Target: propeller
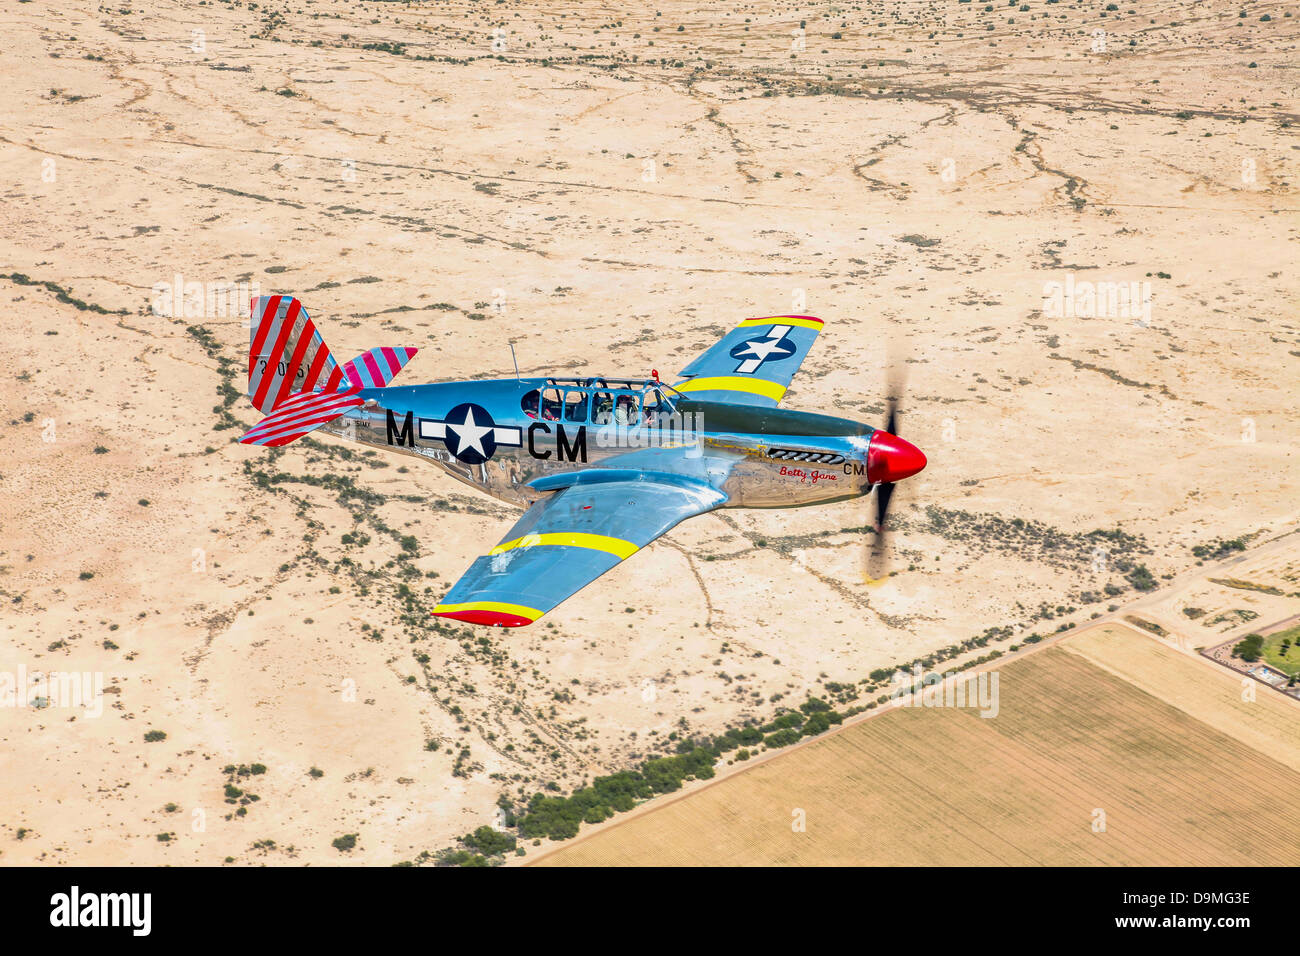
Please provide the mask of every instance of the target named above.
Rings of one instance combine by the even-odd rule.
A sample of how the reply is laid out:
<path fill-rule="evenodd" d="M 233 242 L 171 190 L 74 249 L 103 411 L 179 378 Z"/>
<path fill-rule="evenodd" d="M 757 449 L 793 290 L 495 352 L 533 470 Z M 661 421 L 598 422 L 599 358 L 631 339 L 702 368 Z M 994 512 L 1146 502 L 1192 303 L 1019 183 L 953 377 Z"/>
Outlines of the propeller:
<path fill-rule="evenodd" d="M 868 576 L 873 580 L 884 578 L 886 567 L 886 521 L 891 500 L 895 490 L 896 482 L 883 481 L 876 484 L 876 498 L 875 535 L 870 550 L 868 565 Z M 898 427 L 898 411 L 905 385 L 905 371 L 899 363 L 891 363 L 887 379 L 886 414 L 883 430 L 891 435 L 900 437 Z"/>

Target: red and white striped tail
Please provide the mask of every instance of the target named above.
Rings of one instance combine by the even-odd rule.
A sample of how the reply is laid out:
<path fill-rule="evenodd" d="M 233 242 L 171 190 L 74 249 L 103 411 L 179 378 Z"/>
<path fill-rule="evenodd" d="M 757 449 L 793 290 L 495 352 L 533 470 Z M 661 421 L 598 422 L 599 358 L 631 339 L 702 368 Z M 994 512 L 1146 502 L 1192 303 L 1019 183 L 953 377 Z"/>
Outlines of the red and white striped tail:
<path fill-rule="evenodd" d="M 362 404 L 361 389 L 384 387 L 419 350 L 407 347 L 372 349 L 343 366 L 339 366 L 301 303 L 292 296 L 265 296 L 251 301 L 251 317 L 248 394 L 254 406 L 268 416 L 247 432 L 239 441 L 250 444 L 284 445 Z"/>
<path fill-rule="evenodd" d="M 248 394 L 254 406 L 264 414 L 269 414 L 292 393 L 318 390 L 333 391 L 343 382 L 344 374 L 298 299 L 290 296 L 264 296 L 251 301 L 251 314 Z"/>

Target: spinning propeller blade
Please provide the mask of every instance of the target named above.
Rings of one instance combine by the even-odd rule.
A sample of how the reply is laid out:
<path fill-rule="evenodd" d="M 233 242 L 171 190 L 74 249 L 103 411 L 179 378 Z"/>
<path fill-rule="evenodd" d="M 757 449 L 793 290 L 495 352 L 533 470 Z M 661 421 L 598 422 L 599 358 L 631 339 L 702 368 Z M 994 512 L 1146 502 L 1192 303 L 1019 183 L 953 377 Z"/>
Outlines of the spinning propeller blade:
<path fill-rule="evenodd" d="M 901 439 L 898 432 L 898 413 L 905 384 L 904 370 L 900 364 L 891 364 L 888 380 L 888 393 L 886 399 L 886 417 L 883 429 L 873 434 L 868 454 L 868 477 L 876 483 L 876 501 L 875 536 L 870 550 L 868 576 L 873 580 L 879 580 L 885 574 L 886 534 L 886 520 L 897 481 L 916 473 L 925 468 L 926 458 L 916 447 Z"/>

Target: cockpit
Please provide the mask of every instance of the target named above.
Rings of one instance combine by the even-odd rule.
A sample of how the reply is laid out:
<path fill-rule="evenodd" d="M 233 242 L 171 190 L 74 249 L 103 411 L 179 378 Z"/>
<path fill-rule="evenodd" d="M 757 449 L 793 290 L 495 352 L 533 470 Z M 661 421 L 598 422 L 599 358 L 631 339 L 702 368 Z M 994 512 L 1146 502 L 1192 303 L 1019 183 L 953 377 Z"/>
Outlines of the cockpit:
<path fill-rule="evenodd" d="M 656 380 L 634 380 L 594 377 L 579 379 L 547 378 L 545 387 L 531 390 L 522 397 L 521 408 L 526 416 L 534 419 L 601 426 L 611 424 L 632 427 L 655 421 L 659 416 L 672 414 L 679 392 Z"/>

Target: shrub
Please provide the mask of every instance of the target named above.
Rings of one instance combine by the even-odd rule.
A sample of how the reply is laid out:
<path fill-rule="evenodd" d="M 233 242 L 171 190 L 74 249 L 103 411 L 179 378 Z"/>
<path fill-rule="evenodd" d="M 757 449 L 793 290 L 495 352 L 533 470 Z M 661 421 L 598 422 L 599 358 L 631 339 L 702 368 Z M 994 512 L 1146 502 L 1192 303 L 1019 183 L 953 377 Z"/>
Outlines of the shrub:
<path fill-rule="evenodd" d="M 1249 634 L 1233 647 L 1233 655 L 1239 657 L 1244 661 L 1254 662 L 1259 660 L 1263 649 L 1263 637 L 1258 634 Z"/>
<path fill-rule="evenodd" d="M 1143 564 L 1139 564 L 1127 573 L 1126 578 L 1133 587 L 1140 591 L 1148 591 L 1153 590 L 1157 587 L 1158 583 L 1150 570 Z"/>
<path fill-rule="evenodd" d="M 478 828 L 472 833 L 461 838 L 461 842 L 487 856 L 500 855 L 515 849 L 517 841 L 515 836 L 497 831 L 490 826 L 485 825 Z"/>

